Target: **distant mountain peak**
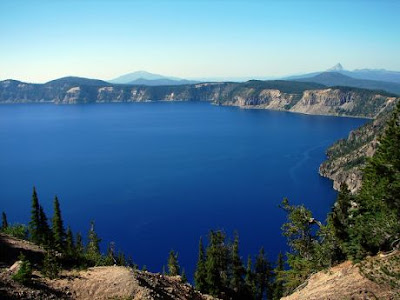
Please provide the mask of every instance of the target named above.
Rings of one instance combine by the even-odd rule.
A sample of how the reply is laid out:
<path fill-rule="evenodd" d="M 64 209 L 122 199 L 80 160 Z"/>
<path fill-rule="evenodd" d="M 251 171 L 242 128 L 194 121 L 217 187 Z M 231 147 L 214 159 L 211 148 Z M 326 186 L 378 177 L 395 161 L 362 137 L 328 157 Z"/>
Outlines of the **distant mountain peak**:
<path fill-rule="evenodd" d="M 337 63 L 337 64 L 327 70 L 329 72 L 339 72 L 344 70 L 343 65 L 342 67 L 341 63 Z"/>
<path fill-rule="evenodd" d="M 138 80 L 162 80 L 166 79 L 171 80 L 181 80 L 181 78 L 178 78 L 170 76 L 166 76 L 158 74 L 148 72 L 143 70 L 138 70 L 140 71 L 137 71 L 122 75 L 114 79 L 108 81 L 112 83 L 123 84 L 127 84 L 133 81 Z"/>

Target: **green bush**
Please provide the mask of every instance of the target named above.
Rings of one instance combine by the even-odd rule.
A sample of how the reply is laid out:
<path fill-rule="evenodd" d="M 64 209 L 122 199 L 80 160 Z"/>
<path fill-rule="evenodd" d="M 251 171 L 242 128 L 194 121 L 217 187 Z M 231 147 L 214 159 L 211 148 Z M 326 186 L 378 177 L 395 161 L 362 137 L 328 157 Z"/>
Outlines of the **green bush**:
<path fill-rule="evenodd" d="M 30 263 L 29 260 L 28 261 L 22 252 L 19 257 L 19 259 L 21 262 L 20 268 L 19 269 L 12 277 L 12 279 L 20 283 L 25 285 L 31 282 L 32 272 L 32 268 Z"/>
<path fill-rule="evenodd" d="M 41 272 L 43 275 L 51 279 L 54 279 L 58 277 L 61 269 L 61 267 L 57 260 L 56 254 L 54 251 L 48 250 L 50 251 L 47 251 L 43 261 L 43 266 Z"/>
<path fill-rule="evenodd" d="M 20 239 L 27 239 L 27 229 L 25 225 L 15 223 L 17 224 L 8 225 L 6 228 L 2 229 L 3 234 L 4 233 Z"/>

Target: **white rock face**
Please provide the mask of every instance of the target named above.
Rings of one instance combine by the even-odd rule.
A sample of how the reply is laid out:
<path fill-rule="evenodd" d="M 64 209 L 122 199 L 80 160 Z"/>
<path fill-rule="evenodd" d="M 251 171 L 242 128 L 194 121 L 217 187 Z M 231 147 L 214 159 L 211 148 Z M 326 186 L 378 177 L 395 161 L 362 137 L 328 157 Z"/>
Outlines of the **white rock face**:
<path fill-rule="evenodd" d="M 62 101 L 63 103 L 74 104 L 72 103 L 77 103 L 80 95 L 80 91 L 81 91 L 80 87 L 71 87 L 67 92 L 63 100 Z"/>
<path fill-rule="evenodd" d="M 322 90 L 308 90 L 304 92 L 302 97 L 300 101 L 290 109 L 291 111 L 309 114 L 337 114 L 337 109 L 339 108 L 344 111 L 350 111 L 354 106 L 354 101 L 359 100 L 359 95 L 352 92 L 343 92 L 337 89 L 326 89 Z"/>

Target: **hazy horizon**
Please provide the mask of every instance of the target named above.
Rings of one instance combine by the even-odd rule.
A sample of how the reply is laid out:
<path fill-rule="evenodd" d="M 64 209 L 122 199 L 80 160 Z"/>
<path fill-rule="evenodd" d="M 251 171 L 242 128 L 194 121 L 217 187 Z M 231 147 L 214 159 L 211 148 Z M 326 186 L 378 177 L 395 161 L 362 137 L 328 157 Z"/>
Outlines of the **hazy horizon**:
<path fill-rule="evenodd" d="M 400 6 L 398 1 L 302 1 L 200 1 L 160 0 L 151 2 L 118 0 L 114 1 L 29 1 L 0 2 L 0 32 L 4 40 L 0 51 L 0 80 L 11 79 L 39 83 L 66 76 L 75 76 L 109 80 L 124 74 L 140 70 L 187 79 L 205 78 L 276 78 L 296 74 L 323 71 L 340 62 L 348 70 L 369 68 L 374 69 L 400 70 L 400 41 L 395 23 Z"/>

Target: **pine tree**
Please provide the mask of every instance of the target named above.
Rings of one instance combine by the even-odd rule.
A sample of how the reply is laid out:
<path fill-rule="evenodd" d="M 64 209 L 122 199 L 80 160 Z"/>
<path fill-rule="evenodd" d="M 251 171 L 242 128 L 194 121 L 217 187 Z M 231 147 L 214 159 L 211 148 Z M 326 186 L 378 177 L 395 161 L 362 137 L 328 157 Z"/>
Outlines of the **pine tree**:
<path fill-rule="evenodd" d="M 184 268 L 182 268 L 181 276 L 181 280 L 184 284 L 185 283 L 187 282 L 187 278 L 186 273 Z"/>
<path fill-rule="evenodd" d="M 52 223 L 53 237 L 55 249 L 56 249 L 61 252 L 64 251 L 65 241 L 65 230 L 63 225 L 63 221 L 61 216 L 61 212 L 58 198 L 59 197 L 55 196 L 53 204 L 54 210 L 54 214 L 52 219 Z"/>
<path fill-rule="evenodd" d="M 347 253 L 350 259 L 357 261 L 363 258 L 367 255 L 374 255 L 379 251 L 387 251 L 392 249 L 394 243 L 397 241 L 400 234 L 400 194 L 400 105 L 399 103 L 388 123 L 384 134 L 379 140 L 378 148 L 372 158 L 369 159 L 363 171 L 363 182 L 360 190 L 357 196 L 357 206 L 352 213 L 351 226 L 348 231 L 349 234 L 348 241 L 345 245 Z"/>
<path fill-rule="evenodd" d="M 70 227 L 68 226 L 66 234 L 66 243 L 65 254 L 66 252 L 67 256 L 72 257 L 75 255 L 75 246 L 74 241 L 73 234 Z"/>
<path fill-rule="evenodd" d="M 312 217 L 312 213 L 302 205 L 298 206 L 290 205 L 288 199 L 283 199 L 281 206 L 287 213 L 287 222 L 282 226 L 283 234 L 287 239 L 290 250 L 287 254 L 287 262 L 290 267 L 290 269 L 285 272 L 285 287 L 288 292 L 292 291 L 299 285 L 305 281 L 311 273 L 320 270 L 316 266 L 315 254 L 316 250 L 316 245 L 318 245 L 318 240 L 315 234 L 314 227 L 316 223 L 315 219 Z"/>
<path fill-rule="evenodd" d="M 383 202 L 396 211 L 400 218 L 400 101 L 387 124 L 384 135 L 379 140 L 379 145 L 374 155 L 368 162 L 363 172 L 363 184 L 360 192 L 360 196 L 369 198 L 373 197 L 375 199 Z"/>
<path fill-rule="evenodd" d="M 169 254 L 168 263 L 168 275 L 173 276 L 180 275 L 180 269 L 178 261 L 178 253 L 175 253 L 174 250 L 171 250 Z"/>
<path fill-rule="evenodd" d="M 253 299 L 255 298 L 257 290 L 256 292 L 256 290 L 255 277 L 252 268 L 252 260 L 250 255 L 249 254 L 247 261 L 246 273 L 245 278 L 245 284 L 247 291 L 248 298 Z"/>
<path fill-rule="evenodd" d="M 52 240 L 51 232 L 50 228 L 48 224 L 48 220 L 43 208 L 40 204 L 39 206 L 39 230 L 40 234 L 39 239 L 39 244 L 49 247 L 50 247 Z"/>
<path fill-rule="evenodd" d="M 280 252 L 277 259 L 276 266 L 273 271 L 274 272 L 275 280 L 273 285 L 272 300 L 279 300 L 283 297 L 284 293 L 284 280 L 282 276 L 282 272 L 284 271 L 284 258 L 282 253 Z"/>
<path fill-rule="evenodd" d="M 239 237 L 236 233 L 232 249 L 232 259 L 231 257 L 232 270 L 231 287 L 235 293 L 239 294 L 243 293 L 244 287 L 244 281 L 243 277 L 246 273 L 241 259 L 239 253 Z"/>
<path fill-rule="evenodd" d="M 83 245 L 82 236 L 80 232 L 79 231 L 76 235 L 76 244 L 75 249 L 77 256 L 81 256 L 84 255 L 85 250 Z"/>
<path fill-rule="evenodd" d="M 7 228 L 8 227 L 8 223 L 6 214 L 3 210 L 2 215 L 2 223 L 1 230 L 3 230 Z"/>
<path fill-rule="evenodd" d="M 206 280 L 209 293 L 216 296 L 220 295 L 229 284 L 229 280 L 227 272 L 228 270 L 228 263 L 229 249 L 225 243 L 225 239 L 226 235 L 221 231 L 211 231 L 209 235 L 209 245 L 206 252 L 206 267 L 207 273 Z"/>
<path fill-rule="evenodd" d="M 61 267 L 57 259 L 55 251 L 51 250 L 48 250 L 45 255 L 43 262 L 43 267 L 42 265 L 41 273 L 45 276 L 51 279 L 53 279 L 57 278 L 61 270 Z"/>
<path fill-rule="evenodd" d="M 86 249 L 86 257 L 95 265 L 99 263 L 101 259 L 100 247 L 100 243 L 101 239 L 100 239 L 95 231 L 95 226 L 94 221 L 92 221 L 88 235 L 88 243 Z"/>
<path fill-rule="evenodd" d="M 107 253 L 104 259 L 104 265 L 112 265 L 117 264 L 117 260 L 113 257 L 115 257 L 115 244 L 114 242 L 110 242 L 108 245 L 107 249 Z"/>
<path fill-rule="evenodd" d="M 332 213 L 328 215 L 326 225 L 320 225 L 319 229 L 316 234 L 318 238 L 318 243 L 315 244 L 315 254 L 313 259 L 316 269 L 321 269 L 328 268 L 345 260 L 346 256 L 344 252 L 346 239 L 341 239 L 338 237 L 339 233 L 341 237 L 346 237 L 348 228 L 343 228 L 341 224 L 336 231 L 332 217 Z M 346 225 L 351 223 L 346 221 Z"/>
<path fill-rule="evenodd" d="M 341 242 L 347 241 L 348 237 L 348 229 L 350 225 L 351 215 L 350 211 L 353 203 L 355 203 L 355 198 L 350 192 L 346 183 L 343 183 L 340 188 L 340 192 L 339 193 L 331 214 L 332 225 L 333 225 L 336 238 Z"/>
<path fill-rule="evenodd" d="M 31 218 L 30 222 L 29 223 L 29 231 L 32 242 L 39 244 L 40 242 L 40 237 L 42 233 L 40 231 L 40 217 L 39 206 L 39 202 L 35 187 L 33 187 L 32 201 Z"/>
<path fill-rule="evenodd" d="M 126 261 L 125 254 L 121 251 L 118 252 L 117 265 L 122 266 L 126 266 Z"/>
<path fill-rule="evenodd" d="M 30 283 L 31 282 L 32 272 L 32 268 L 30 262 L 26 258 L 22 252 L 21 252 L 18 259 L 21 261 L 20 267 L 18 271 L 12 277 L 13 280 L 20 282 L 20 283 L 25 285 Z"/>
<path fill-rule="evenodd" d="M 194 275 L 195 285 L 196 289 L 202 292 L 207 292 L 206 285 L 206 276 L 207 276 L 205 263 L 206 259 L 203 244 L 201 236 L 200 238 L 199 245 L 199 249 L 198 260 L 195 273 Z"/>
<path fill-rule="evenodd" d="M 256 299 L 263 299 L 265 294 L 270 291 L 271 268 L 269 263 L 265 255 L 264 248 L 262 247 L 259 252 L 256 258 L 255 269 L 255 279 L 257 292 L 256 293 Z"/>

